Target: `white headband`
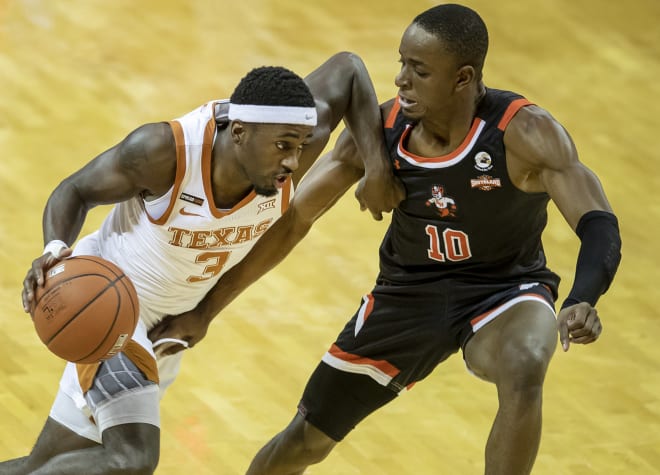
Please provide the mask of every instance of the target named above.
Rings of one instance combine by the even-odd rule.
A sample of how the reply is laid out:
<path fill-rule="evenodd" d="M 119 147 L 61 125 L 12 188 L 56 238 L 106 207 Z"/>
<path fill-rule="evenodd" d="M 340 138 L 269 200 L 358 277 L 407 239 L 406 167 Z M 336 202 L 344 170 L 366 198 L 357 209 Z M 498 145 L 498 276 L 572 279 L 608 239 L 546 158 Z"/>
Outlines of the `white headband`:
<path fill-rule="evenodd" d="M 229 120 L 240 120 L 246 122 L 261 123 L 291 124 L 316 126 L 317 122 L 317 116 L 316 109 L 312 107 L 278 106 L 236 104 L 230 103 L 228 113 Z"/>

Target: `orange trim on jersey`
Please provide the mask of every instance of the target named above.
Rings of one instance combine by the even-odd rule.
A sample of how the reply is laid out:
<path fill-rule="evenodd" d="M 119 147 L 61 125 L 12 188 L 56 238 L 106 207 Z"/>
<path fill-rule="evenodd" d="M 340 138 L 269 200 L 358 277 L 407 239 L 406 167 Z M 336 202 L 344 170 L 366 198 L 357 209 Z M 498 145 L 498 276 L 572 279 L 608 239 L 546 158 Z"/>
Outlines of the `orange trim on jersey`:
<path fill-rule="evenodd" d="M 385 360 L 374 360 L 357 355 L 345 352 L 339 348 L 336 344 L 332 344 L 331 348 L 328 351 L 331 355 L 341 360 L 352 364 L 361 365 L 367 365 L 376 368 L 385 374 L 393 378 L 397 376 L 400 372 L 400 370 Z"/>
<path fill-rule="evenodd" d="M 252 201 L 257 196 L 256 191 L 253 190 L 237 204 L 229 210 L 222 210 L 218 209 L 214 206 L 211 210 L 212 215 L 217 218 L 221 218 L 229 215 L 237 211 Z"/>
<path fill-rule="evenodd" d="M 202 149 L 202 166 L 203 184 L 206 196 L 208 200 L 210 210 L 212 215 L 217 218 L 221 218 L 230 214 L 240 209 L 256 197 L 256 192 L 253 190 L 236 205 L 228 211 L 218 209 L 215 203 L 212 184 L 212 173 L 211 169 L 213 142 L 216 130 L 216 123 L 213 116 L 207 123 L 205 128 Z"/>
<path fill-rule="evenodd" d="M 407 156 L 417 162 L 422 163 L 441 163 L 451 161 L 462 153 L 468 147 L 483 121 L 481 118 L 475 118 L 467 135 L 459 146 L 455 150 L 448 154 L 436 157 L 424 157 L 416 155 L 404 149 L 403 144 L 413 127 L 409 126 L 405 129 L 400 138 L 399 143 L 399 150 L 401 151 Z"/>
<path fill-rule="evenodd" d="M 292 186 L 292 179 L 290 175 L 286 180 L 282 188 L 281 196 L 282 200 L 281 207 L 281 214 L 284 214 L 288 208 L 290 203 L 290 198 Z"/>
<path fill-rule="evenodd" d="M 176 170 L 172 193 L 170 197 L 170 202 L 166 210 L 160 218 L 156 219 L 152 218 L 149 213 L 145 210 L 147 216 L 150 222 L 160 225 L 164 224 L 170 215 L 177 199 L 183 178 L 184 178 L 186 169 L 186 150 L 185 139 L 182 126 L 178 121 L 169 121 L 175 140 L 176 154 Z"/>
<path fill-rule="evenodd" d="M 484 319 L 499 308 L 499 306 L 495 308 L 481 314 L 470 321 L 471 325 L 474 326 L 482 320 Z"/>
<path fill-rule="evenodd" d="M 211 173 L 213 141 L 216 126 L 214 118 L 208 120 L 204 131 L 201 162 L 202 160 L 202 177 L 203 185 L 207 198 L 211 212 L 213 212 L 216 208 L 213 196 Z"/>
<path fill-rule="evenodd" d="M 496 307 L 479 315 L 471 320 L 470 322 L 473 327 L 486 318 L 492 313 L 497 311 L 509 302 L 507 301 Z M 522 297 L 532 297 L 542 301 L 548 302 L 545 298 L 537 293 L 525 293 L 514 296 L 511 300 L 516 299 Z"/>
<path fill-rule="evenodd" d="M 520 98 L 511 102 L 504 113 L 498 125 L 498 129 L 504 131 L 512 119 L 519 110 L 523 107 L 528 105 L 532 105 L 533 103 L 524 98 Z"/>
<path fill-rule="evenodd" d="M 397 116 L 400 109 L 400 104 L 397 97 L 394 102 L 386 121 L 384 125 L 385 128 L 392 128 L 395 122 Z"/>

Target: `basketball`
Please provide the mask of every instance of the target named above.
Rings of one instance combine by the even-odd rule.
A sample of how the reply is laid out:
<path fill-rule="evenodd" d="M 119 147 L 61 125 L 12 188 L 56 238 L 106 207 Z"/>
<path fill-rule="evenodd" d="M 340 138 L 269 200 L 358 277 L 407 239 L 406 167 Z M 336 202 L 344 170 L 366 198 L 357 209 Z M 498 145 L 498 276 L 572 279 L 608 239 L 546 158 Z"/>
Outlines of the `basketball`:
<path fill-rule="evenodd" d="M 139 314 L 138 298 L 133 284 L 120 268 L 108 261 L 98 257 L 82 255 L 65 259 L 54 266 L 47 271 L 43 287 L 36 287 L 35 300 L 31 313 L 36 331 L 39 337 L 52 353 L 68 361 L 76 363 L 94 363 L 111 357 L 123 349 L 130 340 L 137 325 Z"/>

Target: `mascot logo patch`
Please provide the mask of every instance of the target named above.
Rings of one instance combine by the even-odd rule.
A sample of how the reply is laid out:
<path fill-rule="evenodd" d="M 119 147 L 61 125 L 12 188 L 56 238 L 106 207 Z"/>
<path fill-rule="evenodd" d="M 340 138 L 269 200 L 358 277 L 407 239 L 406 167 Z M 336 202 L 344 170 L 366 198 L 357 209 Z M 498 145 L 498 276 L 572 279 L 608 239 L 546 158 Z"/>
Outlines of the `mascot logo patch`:
<path fill-rule="evenodd" d="M 444 187 L 440 185 L 433 185 L 431 191 L 432 197 L 425 202 L 425 206 L 429 207 L 433 205 L 438 213 L 442 217 L 456 217 L 457 207 L 454 199 L 445 195 Z"/>

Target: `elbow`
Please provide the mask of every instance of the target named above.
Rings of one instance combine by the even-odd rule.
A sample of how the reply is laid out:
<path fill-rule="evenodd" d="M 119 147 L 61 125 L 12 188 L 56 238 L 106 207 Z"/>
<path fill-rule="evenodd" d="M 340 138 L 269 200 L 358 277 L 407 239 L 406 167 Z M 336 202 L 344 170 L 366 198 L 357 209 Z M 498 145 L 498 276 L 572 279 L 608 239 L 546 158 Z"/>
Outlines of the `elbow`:
<path fill-rule="evenodd" d="M 86 200 L 78 184 L 73 176 L 65 179 L 56 187 L 47 200 L 44 210 L 44 220 L 48 216 L 54 217 L 56 216 L 60 217 L 65 216 L 83 220 L 91 208 L 93 208 L 93 204 Z"/>
<path fill-rule="evenodd" d="M 51 204 L 55 203 L 58 207 L 63 203 L 76 203 L 77 207 L 85 212 L 89 211 L 94 206 L 84 199 L 83 194 L 76 179 L 75 175 L 65 178 L 55 189 L 49 198 L 48 203 Z"/>
<path fill-rule="evenodd" d="M 353 52 L 349 51 L 341 51 L 334 55 L 337 61 L 343 61 L 348 64 L 352 64 L 357 61 L 357 62 L 362 63 L 362 60 L 359 55 Z"/>
<path fill-rule="evenodd" d="M 334 55 L 333 60 L 335 62 L 337 67 L 341 69 L 343 73 L 352 75 L 353 76 L 366 70 L 366 67 L 361 57 L 355 53 L 348 51 L 342 51 Z"/>

